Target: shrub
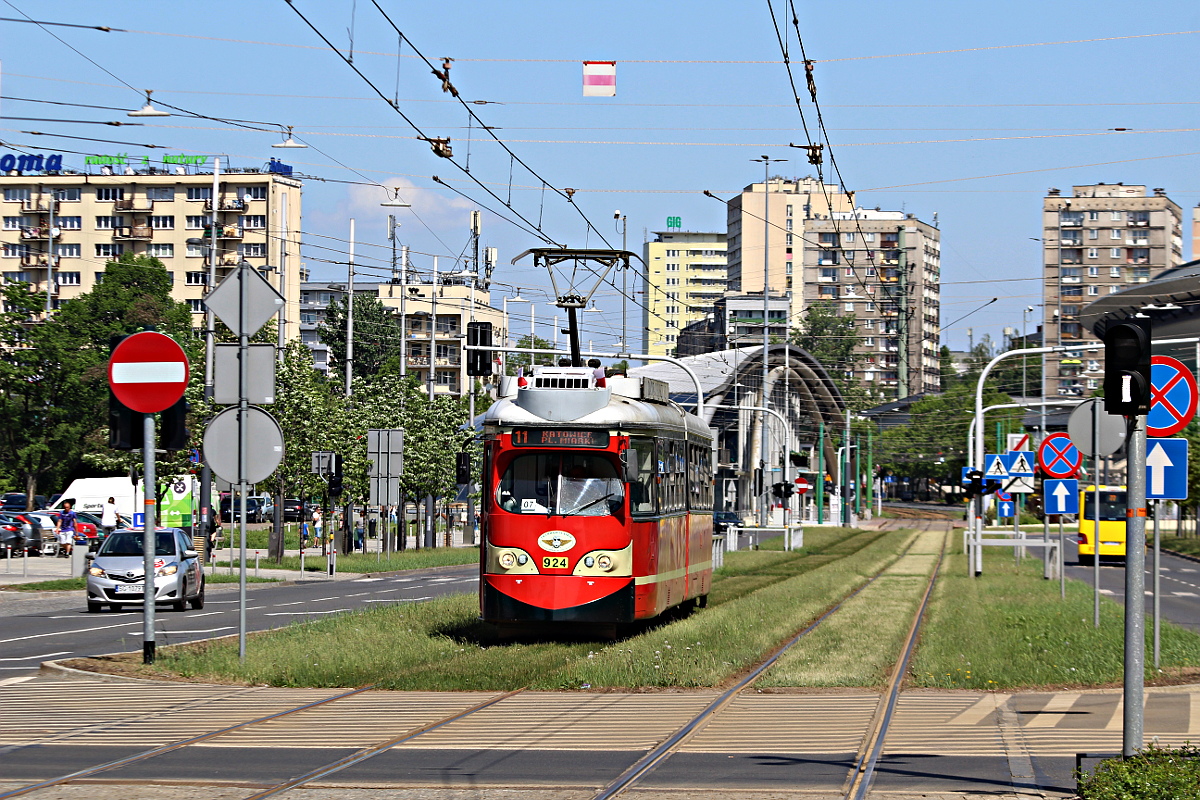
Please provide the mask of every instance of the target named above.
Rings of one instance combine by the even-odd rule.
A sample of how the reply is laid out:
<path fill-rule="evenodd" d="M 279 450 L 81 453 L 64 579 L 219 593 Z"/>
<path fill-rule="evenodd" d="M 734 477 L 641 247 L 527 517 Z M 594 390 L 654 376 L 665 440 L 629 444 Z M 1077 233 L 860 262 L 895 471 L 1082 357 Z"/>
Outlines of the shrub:
<path fill-rule="evenodd" d="M 1127 759 L 1119 758 L 1102 760 L 1090 775 L 1082 773 L 1078 776 L 1080 797 L 1084 800 L 1162 800 L 1200 797 L 1200 749 L 1189 744 L 1173 749 L 1161 748 L 1153 744 Z"/>

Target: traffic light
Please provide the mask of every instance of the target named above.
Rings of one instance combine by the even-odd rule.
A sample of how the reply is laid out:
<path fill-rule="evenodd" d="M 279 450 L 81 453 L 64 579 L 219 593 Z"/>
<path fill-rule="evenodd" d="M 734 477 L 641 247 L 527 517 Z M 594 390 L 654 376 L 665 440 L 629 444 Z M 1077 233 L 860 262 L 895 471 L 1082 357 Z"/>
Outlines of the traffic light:
<path fill-rule="evenodd" d="M 781 482 L 777 482 L 772 484 L 772 493 L 775 497 L 780 498 L 784 498 L 785 484 Z"/>
<path fill-rule="evenodd" d="M 333 461 L 332 470 L 329 477 L 328 486 L 328 492 L 331 497 L 335 498 L 340 496 L 343 492 L 344 487 L 343 482 L 342 457 L 338 454 L 334 454 Z"/>
<path fill-rule="evenodd" d="M 1151 320 L 1129 318 L 1123 322 L 1110 326 L 1105 333 L 1105 374 L 1104 378 L 1105 410 L 1110 414 L 1126 416 L 1140 416 L 1148 413 L 1151 401 Z"/>
<path fill-rule="evenodd" d="M 108 446 L 113 449 L 122 450 L 133 450 L 142 449 L 144 444 L 144 432 L 143 423 L 144 415 L 133 411 L 120 402 L 110 389 L 109 394 L 109 437 Z"/>
<path fill-rule="evenodd" d="M 471 454 L 467 452 L 460 452 L 456 454 L 456 483 L 459 485 L 466 485 L 471 483 L 472 461 Z"/>
<path fill-rule="evenodd" d="M 187 401 L 181 398 L 178 402 L 160 414 L 159 441 L 159 448 L 171 451 L 189 448 L 189 432 L 186 427 L 187 414 L 189 409 Z"/>
<path fill-rule="evenodd" d="M 489 376 L 493 374 L 492 350 L 477 350 L 467 349 L 467 375 L 472 376 Z M 490 347 L 492 343 L 492 323 L 473 321 L 467 323 L 467 346 L 475 346 Z"/>
<path fill-rule="evenodd" d="M 790 482 L 786 482 L 782 484 L 783 490 L 783 496 L 786 498 L 790 498 L 794 495 L 795 491 L 795 487 L 794 483 Z"/>

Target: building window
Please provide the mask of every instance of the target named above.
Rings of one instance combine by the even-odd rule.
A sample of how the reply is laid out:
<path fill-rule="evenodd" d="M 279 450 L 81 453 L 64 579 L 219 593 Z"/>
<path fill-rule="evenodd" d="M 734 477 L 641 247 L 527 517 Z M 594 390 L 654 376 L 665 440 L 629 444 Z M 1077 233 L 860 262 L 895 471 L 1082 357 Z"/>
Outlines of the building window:
<path fill-rule="evenodd" d="M 123 244 L 119 243 L 95 243 L 95 256 L 99 258 L 112 258 L 119 257 L 123 252 Z"/>
<path fill-rule="evenodd" d="M 831 250 L 822 250 L 818 252 L 818 263 L 822 265 L 835 265 L 839 263 L 838 252 Z"/>
<path fill-rule="evenodd" d="M 855 309 L 854 302 L 846 302 L 844 305 L 844 311 L 853 313 Z"/>
<path fill-rule="evenodd" d="M 23 227 L 24 217 L 20 216 L 5 216 L 3 219 L 3 226 L 4 230 L 19 230 Z"/>
<path fill-rule="evenodd" d="M 55 277 L 60 286 L 77 286 L 81 284 L 81 273 L 76 271 L 70 272 L 58 272 Z"/>
<path fill-rule="evenodd" d="M 1070 211 L 1064 210 L 1060 212 L 1060 226 L 1078 226 L 1082 224 L 1083 220 L 1083 212 L 1079 211 Z"/>
<path fill-rule="evenodd" d="M 665 264 L 665 271 L 679 271 L 679 264 L 676 262 L 669 262 Z"/>
<path fill-rule="evenodd" d="M 1118 210 L 1114 210 L 1110 212 L 1110 216 L 1112 220 L 1120 220 L 1124 219 L 1124 213 Z"/>
<path fill-rule="evenodd" d="M 876 311 L 876 304 L 872 301 L 865 303 L 867 312 L 872 312 Z"/>
<path fill-rule="evenodd" d="M 266 226 L 266 215 L 243 215 L 239 217 L 239 225 L 245 229 L 264 229 Z"/>
<path fill-rule="evenodd" d="M 211 224 L 212 220 L 211 215 L 186 215 L 186 229 L 201 229 Z"/>
<path fill-rule="evenodd" d="M 192 313 L 205 313 L 204 301 L 201 299 L 188 299 L 187 302 Z"/>
<path fill-rule="evenodd" d="M 310 312 L 301 312 L 300 317 L 301 324 L 317 324 L 317 314 Z"/>
<path fill-rule="evenodd" d="M 63 230 L 80 230 L 82 227 L 82 216 L 60 216 L 55 218 L 56 224 Z"/>
<path fill-rule="evenodd" d="M 1087 230 L 1087 238 L 1091 240 L 1095 240 L 1099 238 L 1099 229 L 1093 228 Z"/>
<path fill-rule="evenodd" d="M 119 216 L 97 216 L 95 219 L 95 228 L 104 230 L 118 228 L 124 225 L 123 217 Z"/>
<path fill-rule="evenodd" d="M 789 231 L 793 231 L 793 220 L 788 218 L 785 222 L 785 230 Z"/>
<path fill-rule="evenodd" d="M 844 243 L 848 244 L 852 244 L 855 242 L 855 238 L 856 234 L 853 232 L 847 232 L 843 234 Z"/>
<path fill-rule="evenodd" d="M 1115 259 L 1122 258 L 1122 253 L 1121 248 L 1114 247 L 1110 249 L 1110 257 Z"/>
<path fill-rule="evenodd" d="M 67 244 L 56 244 L 56 255 L 61 258 L 81 258 L 81 245 L 77 243 Z"/>
<path fill-rule="evenodd" d="M 186 257 L 203 257 L 207 255 L 207 248 L 205 245 L 193 244 L 186 244 Z"/>
<path fill-rule="evenodd" d="M 31 192 L 30 188 L 4 188 L 4 200 L 10 202 L 21 202 L 30 200 Z"/>
<path fill-rule="evenodd" d="M 1122 230 L 1118 228 L 1110 229 L 1110 238 L 1114 240 L 1119 240 L 1122 238 L 1123 234 Z"/>
<path fill-rule="evenodd" d="M 148 216 L 148 222 L 149 226 L 154 229 L 173 230 L 175 227 L 175 217 L 172 215 L 166 215 L 164 216 Z"/>
<path fill-rule="evenodd" d="M 835 268 L 819 268 L 819 280 L 826 282 L 836 282 L 838 279 L 838 270 Z"/>
<path fill-rule="evenodd" d="M 28 279 L 27 273 L 23 271 L 10 271 L 3 273 L 4 280 L 8 283 L 26 282 Z"/>
<path fill-rule="evenodd" d="M 875 341 L 874 337 L 866 337 L 863 342 L 864 346 L 869 347 L 875 347 Z"/>
<path fill-rule="evenodd" d="M 1084 294 L 1081 286 L 1067 286 L 1062 289 L 1062 297 L 1067 298 L 1075 298 L 1080 297 Z"/>
<path fill-rule="evenodd" d="M 786 216 L 790 218 L 793 216 L 793 204 L 786 204 Z"/>
<path fill-rule="evenodd" d="M 237 191 L 237 195 L 240 199 L 263 200 L 267 200 L 268 186 L 252 186 L 250 187 L 238 187 Z"/>
<path fill-rule="evenodd" d="M 188 187 L 186 190 L 186 197 L 188 201 L 205 200 L 211 200 L 212 196 L 212 187 Z"/>
<path fill-rule="evenodd" d="M 1087 248 L 1087 258 L 1092 259 L 1098 258 L 1098 248 Z M 1092 266 L 1089 270 L 1089 274 L 1094 277 L 1096 274 L 1096 268 Z"/>
<path fill-rule="evenodd" d="M 1098 211 L 1093 210 L 1088 212 L 1088 217 L 1089 221 L 1095 221 L 1099 220 L 1100 215 Z"/>
<path fill-rule="evenodd" d="M 120 187 L 97 187 L 96 192 L 96 201 L 115 201 L 124 199 L 124 189 Z"/>
<path fill-rule="evenodd" d="M 1110 285 L 1108 294 L 1114 294 L 1119 291 L 1121 287 L 1116 285 Z"/>
<path fill-rule="evenodd" d="M 1078 267 L 1063 267 L 1061 270 L 1061 283 L 1079 283 L 1082 279 L 1082 269 Z"/>
<path fill-rule="evenodd" d="M 680 256 L 680 250 L 665 250 L 665 256 L 669 258 L 676 257 Z"/>
<path fill-rule="evenodd" d="M 147 247 L 147 255 L 158 258 L 172 258 L 174 255 L 174 245 L 170 243 L 150 243 Z"/>
<path fill-rule="evenodd" d="M 186 285 L 207 285 L 207 273 L 200 271 L 190 271 L 185 273 L 185 281 Z"/>
<path fill-rule="evenodd" d="M 819 233 L 819 242 L 823 245 L 834 247 L 838 247 L 838 237 L 836 233 Z"/>
<path fill-rule="evenodd" d="M 1099 286 L 1094 286 L 1089 286 L 1087 292 L 1088 296 L 1099 296 Z"/>
<path fill-rule="evenodd" d="M 28 246 L 24 244 L 10 243 L 3 243 L 2 256 L 6 258 L 18 258 L 28 254 Z"/>
<path fill-rule="evenodd" d="M 1127 255 L 1127 263 L 1136 264 L 1148 264 L 1149 260 L 1150 252 L 1149 248 L 1129 248 Z"/>
<path fill-rule="evenodd" d="M 1088 268 L 1088 277 L 1099 277 L 1099 268 L 1094 266 Z"/>
<path fill-rule="evenodd" d="M 1117 266 L 1111 266 L 1110 269 L 1110 277 L 1116 278 L 1120 278 L 1122 274 L 1121 267 Z"/>
<path fill-rule="evenodd" d="M 788 232 L 785 236 L 785 244 L 789 247 L 793 245 L 793 234 Z"/>
<path fill-rule="evenodd" d="M 267 253 L 267 247 L 266 243 L 238 243 L 238 255 L 244 257 L 266 257 Z"/>
<path fill-rule="evenodd" d="M 149 187 L 146 189 L 147 199 L 154 201 L 173 201 L 175 189 L 170 185 L 165 187 Z"/>

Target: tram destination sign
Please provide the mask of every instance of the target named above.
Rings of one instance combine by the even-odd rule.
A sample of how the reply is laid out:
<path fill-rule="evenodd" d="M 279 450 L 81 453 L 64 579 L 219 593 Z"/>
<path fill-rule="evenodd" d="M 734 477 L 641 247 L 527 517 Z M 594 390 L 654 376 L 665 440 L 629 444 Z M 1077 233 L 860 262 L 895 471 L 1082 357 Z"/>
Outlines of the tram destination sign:
<path fill-rule="evenodd" d="M 527 428 L 515 428 L 512 433 L 512 446 L 517 447 L 545 447 L 550 446 L 571 447 L 607 448 L 611 437 L 607 431 L 583 429 Z"/>

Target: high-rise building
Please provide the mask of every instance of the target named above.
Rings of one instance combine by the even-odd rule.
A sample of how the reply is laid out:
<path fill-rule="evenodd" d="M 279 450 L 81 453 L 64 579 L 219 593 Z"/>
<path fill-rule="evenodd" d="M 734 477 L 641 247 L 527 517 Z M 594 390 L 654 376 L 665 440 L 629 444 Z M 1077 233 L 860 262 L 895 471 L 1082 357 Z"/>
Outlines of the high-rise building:
<path fill-rule="evenodd" d="M 679 332 L 689 324 L 704 318 L 711 310 L 714 302 L 724 294 L 726 287 L 726 237 L 724 233 L 670 230 L 654 233 L 654 239 L 645 243 L 643 250 L 646 269 L 643 282 L 644 302 L 641 315 L 645 339 L 643 352 L 658 355 L 670 355 L 675 353 Z"/>
<path fill-rule="evenodd" d="M 765 266 L 769 294 L 789 299 L 789 329 L 797 327 L 806 309 L 821 302 L 840 315 L 851 315 L 856 319 L 858 364 L 852 376 L 858 383 L 886 394 L 905 396 L 938 390 L 940 386 L 938 356 L 940 333 L 940 233 L 937 228 L 901 211 L 856 208 L 852 194 L 841 191 L 839 187 L 808 177 L 799 179 L 772 178 L 766 183 L 751 184 L 727 203 L 728 287 L 730 292 L 748 296 L 762 293 Z M 837 365 L 825 365 L 832 371 L 845 370 Z"/>
<path fill-rule="evenodd" d="M 237 169 L 220 172 L 214 196 L 214 176 L 206 157 L 181 157 L 189 163 L 155 165 L 119 156 L 130 164 L 89 163 L 80 171 L 61 168 L 61 156 L 19 161 L 15 170 L 4 164 L 8 155 L 0 158 L 0 217 L 0 271 L 5 282 L 25 282 L 38 291 L 48 291 L 55 308 L 90 290 L 102 279 L 106 262 L 127 252 L 161 259 L 172 281 L 172 295 L 192 308 L 195 328 L 203 328 L 203 297 L 209 290 L 209 245 L 215 232 L 217 249 L 217 283 L 244 259 L 260 270 L 286 299 L 283 328 L 286 338 L 298 337 L 300 274 L 301 182 L 288 176 L 291 169 L 273 160 L 267 170 Z M 112 160 L 119 157 L 87 157 L 89 162 Z"/>
<path fill-rule="evenodd" d="M 1126 286 L 1148 282 L 1152 276 L 1182 263 L 1182 223 L 1180 207 L 1167 197 L 1164 189 L 1157 188 L 1148 196 L 1146 186 L 1102 184 L 1073 186 L 1071 195 L 1064 197 L 1059 189 L 1050 189 L 1043 202 L 1043 253 L 1044 341 L 1047 346 L 1078 345 L 1078 349 L 1045 356 L 1045 391 L 1050 395 L 1083 396 L 1102 385 L 1104 361 L 1103 346 L 1079 321 L 1080 308 L 1104 295 L 1115 293 Z"/>
<path fill-rule="evenodd" d="M 820 302 L 840 314 L 854 316 L 859 340 L 854 353 L 858 358 L 853 377 L 858 384 L 892 398 L 940 391 L 940 231 L 904 212 L 860 209 L 804 221 L 805 241 L 803 248 L 802 308 L 807 309 Z M 832 371 L 846 371 L 837 365 L 825 365 Z"/>

